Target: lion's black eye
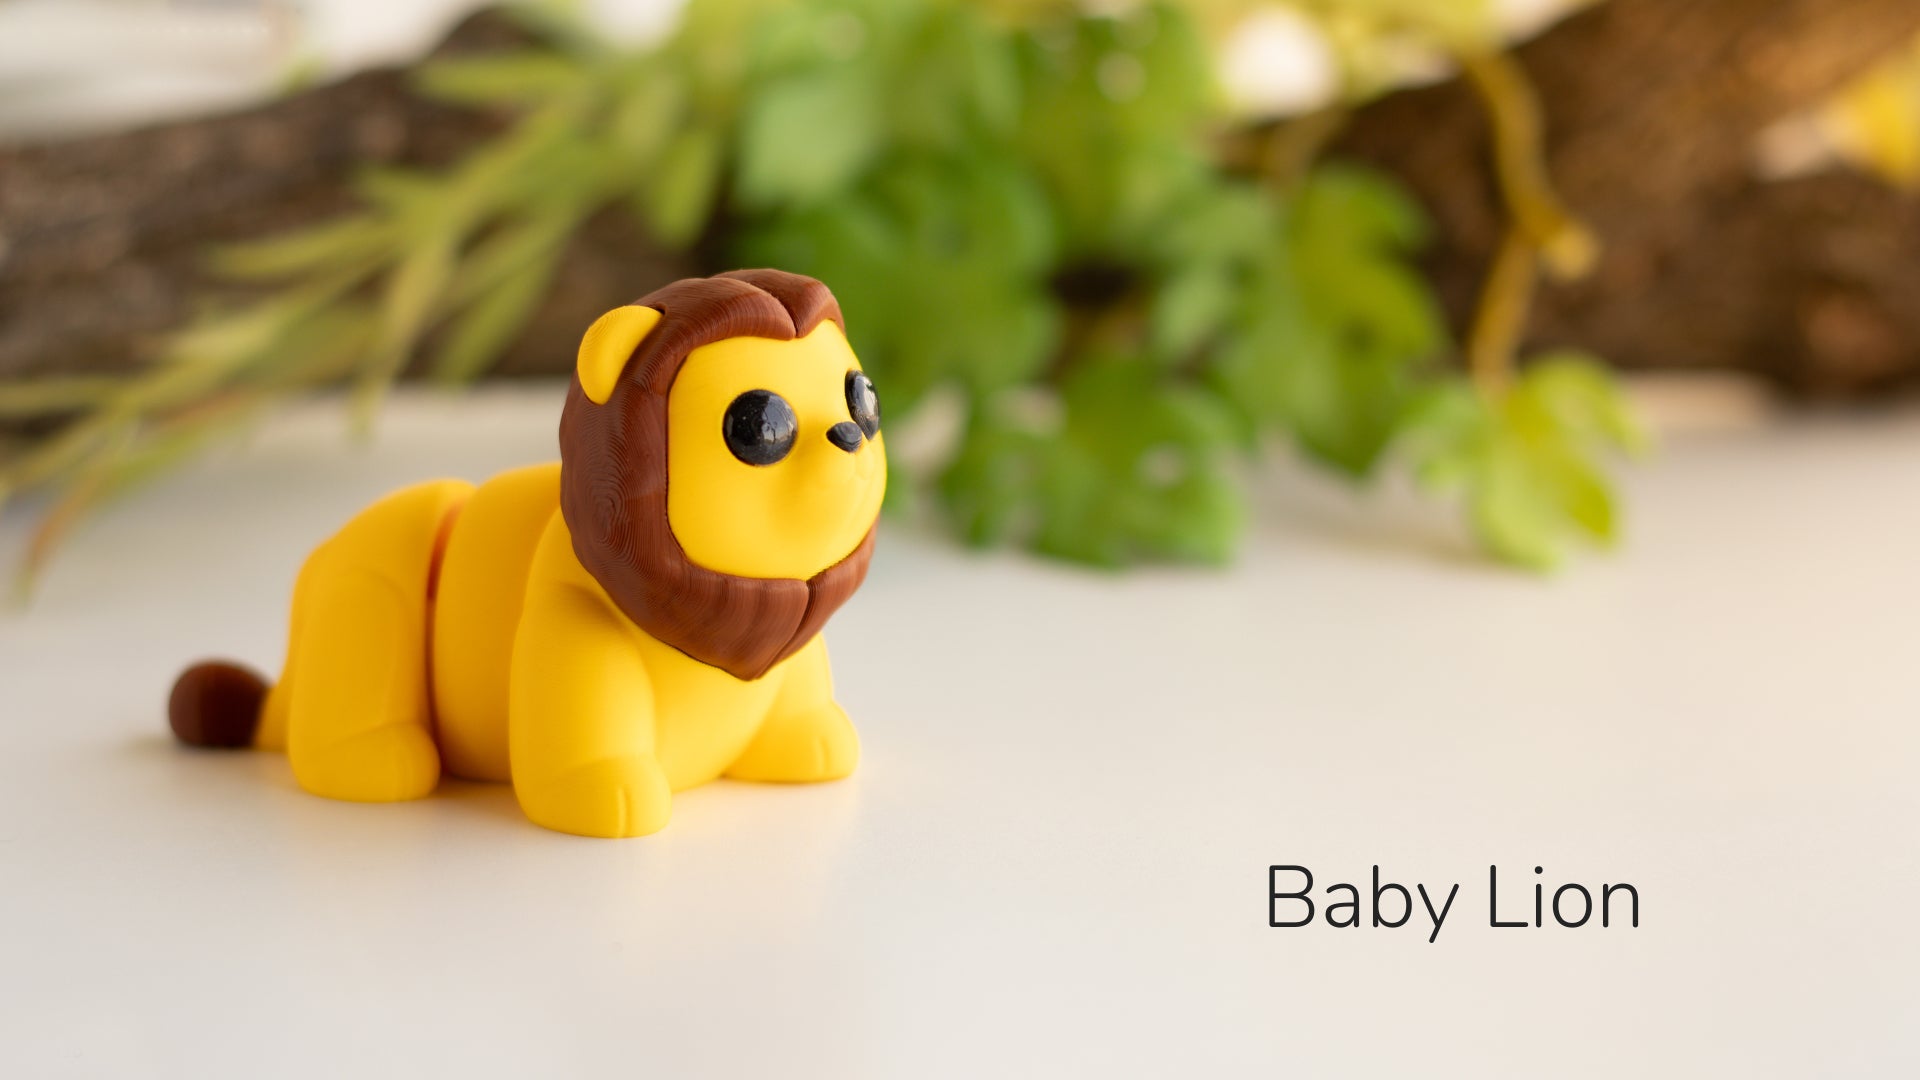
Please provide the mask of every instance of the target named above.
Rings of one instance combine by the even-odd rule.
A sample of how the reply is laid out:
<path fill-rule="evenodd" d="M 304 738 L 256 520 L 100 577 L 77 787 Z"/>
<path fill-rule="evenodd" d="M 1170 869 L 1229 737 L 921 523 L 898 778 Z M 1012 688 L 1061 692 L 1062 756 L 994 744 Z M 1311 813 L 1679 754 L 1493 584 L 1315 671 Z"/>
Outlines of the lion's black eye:
<path fill-rule="evenodd" d="M 797 435 L 797 418 L 789 403 L 778 395 L 766 390 L 751 390 L 740 395 L 731 403 L 723 419 L 723 436 L 730 451 L 741 461 L 756 466 L 770 465 L 784 458 L 791 450 Z"/>
<path fill-rule="evenodd" d="M 850 416 L 869 440 L 875 437 L 880 428 L 880 406 L 873 384 L 861 371 L 849 371 L 845 381 L 845 391 Z"/>

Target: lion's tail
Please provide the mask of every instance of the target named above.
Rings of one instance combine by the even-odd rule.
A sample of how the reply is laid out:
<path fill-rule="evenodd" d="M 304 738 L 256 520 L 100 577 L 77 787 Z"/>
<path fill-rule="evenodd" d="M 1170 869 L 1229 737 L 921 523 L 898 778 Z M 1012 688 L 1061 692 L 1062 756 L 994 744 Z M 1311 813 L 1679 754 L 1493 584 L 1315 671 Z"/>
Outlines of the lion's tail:
<path fill-rule="evenodd" d="M 227 661 L 205 661 L 190 666 L 176 679 L 168 703 L 169 724 L 177 738 L 186 744 L 203 747 L 242 748 L 250 746 L 259 723 L 268 687 L 263 678 L 251 669 Z"/>

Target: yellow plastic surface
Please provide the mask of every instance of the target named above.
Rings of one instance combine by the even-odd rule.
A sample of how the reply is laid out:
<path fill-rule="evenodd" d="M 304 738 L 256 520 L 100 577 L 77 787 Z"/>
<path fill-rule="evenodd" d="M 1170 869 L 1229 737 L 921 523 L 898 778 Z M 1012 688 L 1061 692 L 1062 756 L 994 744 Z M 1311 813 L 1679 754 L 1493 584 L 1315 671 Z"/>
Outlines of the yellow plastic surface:
<path fill-rule="evenodd" d="M 576 558 L 558 503 L 557 463 L 503 473 L 481 486 L 442 480 L 399 491 L 370 506 L 312 554 L 295 584 L 287 666 L 265 705 L 255 745 L 286 749 L 300 785 L 320 795 L 359 801 L 397 801 L 429 794 L 443 769 L 473 779 L 510 780 L 527 816 L 550 829 L 587 836 L 642 836 L 667 824 L 673 793 L 724 775 L 755 781 L 805 782 L 843 778 L 857 766 L 860 741 L 833 695 L 825 644 L 817 637 L 759 679 L 745 682 L 654 640 L 628 620 Z M 714 569 L 746 576 L 807 578 L 851 553 L 872 526 L 885 489 L 884 455 L 876 440 L 848 454 L 826 440 L 826 428 L 848 419 L 843 380 L 858 365 L 836 326 L 825 324 L 802 341 L 738 339 L 694 350 L 669 394 L 669 521 L 690 558 Z M 753 388 L 786 396 L 800 420 L 796 445 L 781 462 L 757 467 L 740 463 L 724 445 L 721 418 L 734 397 Z"/>
<path fill-rule="evenodd" d="M 513 637 L 509 629 L 518 624 L 535 547 L 558 504 L 559 464 L 549 463 L 503 473 L 484 484 L 467 503 L 455 523 L 444 554 L 434 611 L 432 676 L 439 745 L 447 772 L 468 779 L 504 781 L 510 777 L 505 741 L 495 734 L 505 731 Z"/>
<path fill-rule="evenodd" d="M 583 337 L 577 355 L 577 373 L 585 393 L 595 404 L 606 404 L 633 351 L 660 320 L 662 314 L 654 309 L 636 305 L 628 305 L 606 312 L 594 322 Z"/>
<path fill-rule="evenodd" d="M 538 549 L 514 648 L 508 737 L 513 781 L 522 808 L 533 821 L 559 831 L 594 836 L 635 836 L 659 830 L 671 814 L 671 794 L 726 774 L 754 780 L 801 782 L 836 779 L 851 773 L 859 758 L 858 740 L 843 710 L 834 702 L 824 643 L 818 638 L 758 680 L 744 682 L 655 641 L 628 621 L 574 557 L 566 524 L 555 514 Z"/>
<path fill-rule="evenodd" d="M 255 740 L 268 746 L 284 742 L 298 783 L 313 793 L 353 801 L 393 801 L 427 795 L 438 782 L 441 761 L 433 735 L 428 678 L 429 583 L 445 527 L 473 492 L 471 483 L 448 480 L 421 484 L 386 496 L 361 513 L 311 555 L 296 580 L 287 662 L 280 681 L 264 711 L 285 729 L 269 732 L 265 723 Z"/>
<path fill-rule="evenodd" d="M 850 455 L 827 441 L 827 428 L 849 419 L 844 377 L 860 365 L 837 325 L 823 320 L 807 337 L 792 341 L 737 337 L 692 350 L 675 381 L 668 401 L 668 516 L 674 534 L 691 561 L 709 569 L 745 577 L 809 578 L 846 557 L 860 543 L 877 515 L 885 490 L 886 464 L 882 436 Z M 788 400 L 800 423 L 794 448 L 784 459 L 766 466 L 749 465 L 735 457 L 718 436 L 726 409 L 739 394 L 752 389 L 769 390 Z"/>

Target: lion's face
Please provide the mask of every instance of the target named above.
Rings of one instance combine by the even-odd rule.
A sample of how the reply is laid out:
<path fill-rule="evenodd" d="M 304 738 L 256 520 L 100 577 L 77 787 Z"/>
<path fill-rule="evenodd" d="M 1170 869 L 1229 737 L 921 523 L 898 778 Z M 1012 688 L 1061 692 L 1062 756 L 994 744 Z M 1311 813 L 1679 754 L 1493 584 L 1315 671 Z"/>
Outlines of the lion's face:
<path fill-rule="evenodd" d="M 739 577 L 808 579 L 847 557 L 864 539 L 877 518 L 886 483 L 885 455 L 879 430 L 877 400 L 838 324 L 823 321 L 800 339 L 737 337 L 693 348 L 672 384 L 667 403 L 668 524 L 691 563 Z"/>
<path fill-rule="evenodd" d="M 597 321 L 583 340 L 560 426 L 561 510 L 576 557 L 628 619 L 656 639 L 741 679 L 756 679 L 805 645 L 862 583 L 872 556 L 875 520 L 887 479 L 876 398 L 846 342 L 838 305 L 822 283 L 800 275 L 760 268 L 674 282 Z"/>

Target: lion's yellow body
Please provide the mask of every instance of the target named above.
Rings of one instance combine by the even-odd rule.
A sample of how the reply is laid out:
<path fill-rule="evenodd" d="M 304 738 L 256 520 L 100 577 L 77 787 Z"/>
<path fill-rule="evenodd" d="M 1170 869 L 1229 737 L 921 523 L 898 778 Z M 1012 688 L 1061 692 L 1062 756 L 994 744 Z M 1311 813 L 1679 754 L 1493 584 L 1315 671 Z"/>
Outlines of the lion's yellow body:
<path fill-rule="evenodd" d="M 825 645 L 817 636 L 755 680 L 743 680 L 661 643 L 630 620 L 578 560 L 560 505 L 559 463 L 507 472 L 480 485 L 446 479 L 406 488 L 372 504 L 311 554 L 295 585 L 287 662 L 262 711 L 254 745 L 286 750 L 300 785 L 318 794 L 356 801 L 397 801 L 426 795 L 442 774 L 511 783 L 529 818 L 555 830 L 591 836 L 641 836 L 666 824 L 672 793 L 721 776 L 768 781 L 818 781 L 850 774 L 859 759 L 858 737 L 833 695 Z M 735 574 L 805 578 L 847 556 L 869 531 L 886 484 L 883 452 L 875 439 L 858 454 L 820 438 L 804 440 L 776 466 L 745 466 L 720 445 L 719 416 L 745 388 L 771 387 L 791 401 L 802 433 L 818 434 L 847 415 L 840 385 L 857 364 L 837 326 L 791 341 L 741 337 L 693 350 L 671 396 L 670 521 L 690 559 Z"/>
<path fill-rule="evenodd" d="M 620 614 L 576 559 L 557 508 L 558 464 L 510 471 L 478 487 L 452 479 L 417 485 L 377 501 L 311 554 L 296 583 L 287 662 L 268 699 L 255 745 L 287 751 L 300 784 L 316 793 L 358 801 L 395 801 L 425 796 L 443 771 L 464 778 L 512 782 L 530 817 L 549 827 L 585 835 L 618 836 L 651 833 L 666 822 L 669 794 L 722 776 L 775 781 L 825 780 L 847 775 L 858 761 L 858 740 L 832 695 L 824 643 L 818 638 L 757 681 L 742 681 L 651 639 Z"/>

